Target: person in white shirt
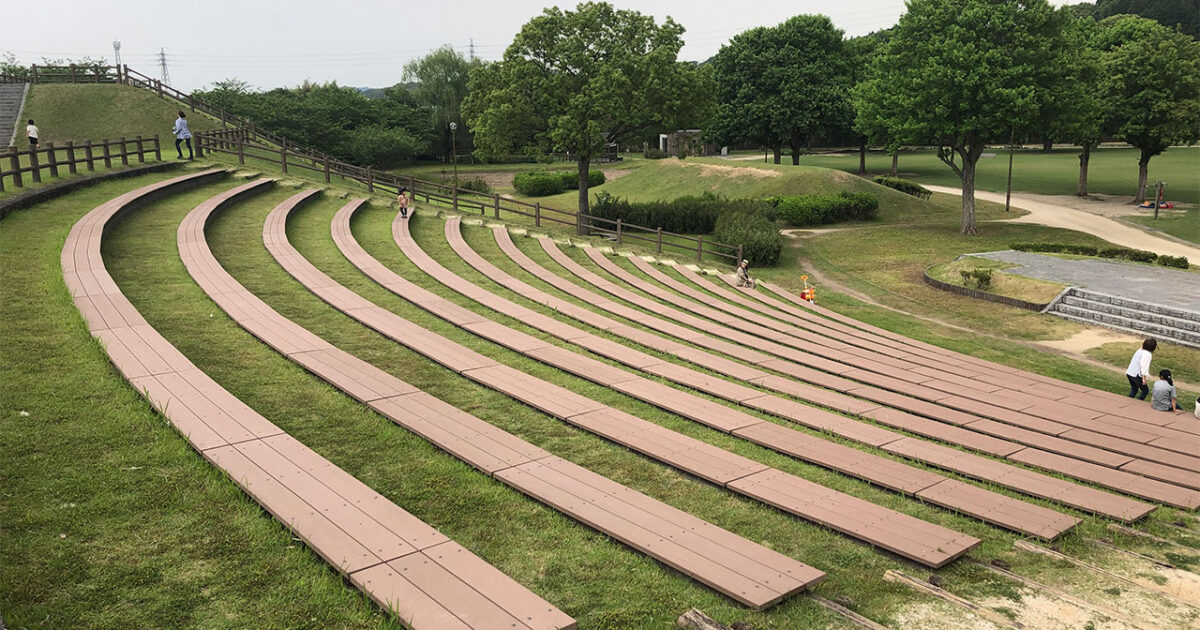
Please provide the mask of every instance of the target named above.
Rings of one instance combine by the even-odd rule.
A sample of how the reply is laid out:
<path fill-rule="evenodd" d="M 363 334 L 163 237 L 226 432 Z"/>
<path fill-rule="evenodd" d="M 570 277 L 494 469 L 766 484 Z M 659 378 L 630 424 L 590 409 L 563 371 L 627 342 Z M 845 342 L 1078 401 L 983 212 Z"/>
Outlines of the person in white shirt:
<path fill-rule="evenodd" d="M 191 139 L 192 137 L 186 120 L 186 116 L 183 111 L 179 111 L 178 116 L 173 131 L 176 138 L 175 144 L 178 155 L 178 159 L 183 159 L 181 144 L 185 142 L 189 152 L 188 159 L 190 160 L 194 159 Z"/>
<path fill-rule="evenodd" d="M 1129 397 L 1135 397 L 1144 401 L 1149 392 L 1148 379 L 1152 355 L 1157 347 L 1156 339 L 1148 338 L 1143 343 L 1141 349 L 1134 353 L 1127 369 L 1126 374 L 1130 387 Z"/>
<path fill-rule="evenodd" d="M 27 139 L 29 143 L 29 147 L 35 150 L 38 146 L 39 140 L 39 131 L 33 119 L 29 119 L 26 130 Z"/>

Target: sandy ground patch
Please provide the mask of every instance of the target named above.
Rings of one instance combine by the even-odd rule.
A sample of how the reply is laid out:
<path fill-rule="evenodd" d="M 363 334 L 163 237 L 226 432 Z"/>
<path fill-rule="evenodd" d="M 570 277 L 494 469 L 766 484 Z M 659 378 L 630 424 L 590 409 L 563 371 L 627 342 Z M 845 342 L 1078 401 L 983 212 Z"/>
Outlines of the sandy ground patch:
<path fill-rule="evenodd" d="M 782 171 L 750 167 L 700 163 L 684 161 L 680 161 L 672 164 L 679 167 L 696 168 L 700 169 L 701 176 L 726 175 L 749 175 L 757 178 L 774 177 L 778 177 L 782 175 Z"/>
<path fill-rule="evenodd" d="M 1037 344 L 1074 354 L 1081 354 L 1090 349 L 1109 343 L 1119 342 L 1134 343 L 1141 343 L 1142 337 L 1102 328 L 1090 327 L 1066 339 L 1049 341 L 1038 341 Z"/>

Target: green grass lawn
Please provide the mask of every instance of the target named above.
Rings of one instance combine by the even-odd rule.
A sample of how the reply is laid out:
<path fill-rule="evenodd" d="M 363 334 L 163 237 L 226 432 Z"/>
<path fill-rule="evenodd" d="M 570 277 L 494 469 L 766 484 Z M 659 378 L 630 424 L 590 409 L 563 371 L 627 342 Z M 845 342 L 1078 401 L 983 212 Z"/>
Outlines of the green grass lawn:
<path fill-rule="evenodd" d="M 1013 190 L 1052 195 L 1072 195 L 1076 192 L 1079 168 L 1077 156 L 1079 149 L 1063 148 L 1046 153 L 1040 150 L 1029 149 L 1018 151 L 1015 156 L 1013 170 Z M 1200 147 L 1172 147 L 1162 154 L 1151 159 L 1149 166 L 1149 181 L 1167 181 L 1166 199 L 1196 205 L 1200 198 Z M 1089 166 L 1089 193 L 1133 197 L 1136 192 L 1139 152 L 1132 148 L 1105 148 L 1093 150 Z M 961 186 L 961 180 L 931 150 L 903 151 L 899 159 L 899 175 L 924 183 L 957 187 Z M 976 188 L 1000 193 L 1005 191 L 1008 165 L 1007 154 L 1002 148 L 987 151 L 995 156 L 981 158 L 977 167 Z M 834 155 L 806 155 L 801 157 L 801 165 L 818 166 L 856 172 L 859 164 L 857 152 Z M 883 153 L 869 153 L 866 167 L 871 174 L 885 174 L 891 170 L 891 156 Z"/>
<path fill-rule="evenodd" d="M 1151 230 L 1158 230 L 1175 237 L 1194 243 L 1200 243 L 1200 206 L 1184 210 L 1161 210 L 1158 220 L 1153 217 L 1152 211 L 1141 210 L 1138 214 L 1124 217 L 1124 220 L 1130 221 Z"/>
<path fill-rule="evenodd" d="M 952 284 L 1036 303 L 1047 304 L 1064 289 L 1066 285 L 1010 274 L 1002 273 L 1002 270 L 1018 266 L 1013 264 L 986 258 L 968 256 L 949 262 L 934 266 L 928 269 L 928 274 L 935 279 Z M 969 272 L 975 270 L 991 270 L 990 285 L 980 288 L 976 281 L 964 282 L 961 272 Z"/>

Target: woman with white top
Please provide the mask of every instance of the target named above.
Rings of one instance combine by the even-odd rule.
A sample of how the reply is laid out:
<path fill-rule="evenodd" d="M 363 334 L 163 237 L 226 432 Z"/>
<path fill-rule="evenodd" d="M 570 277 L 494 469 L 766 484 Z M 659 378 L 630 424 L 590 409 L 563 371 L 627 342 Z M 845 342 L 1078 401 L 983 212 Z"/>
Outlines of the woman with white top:
<path fill-rule="evenodd" d="M 175 144 L 178 155 L 178 159 L 183 159 L 181 144 L 185 142 L 189 151 L 188 160 L 194 159 L 191 140 L 192 136 L 188 127 L 185 113 L 179 110 L 178 115 L 173 131 L 176 138 Z"/>
<path fill-rule="evenodd" d="M 1149 392 L 1148 379 L 1152 355 L 1157 347 L 1156 339 L 1148 338 L 1143 343 L 1141 349 L 1134 354 L 1127 369 L 1126 374 L 1130 387 L 1129 397 L 1135 397 L 1144 401 Z"/>

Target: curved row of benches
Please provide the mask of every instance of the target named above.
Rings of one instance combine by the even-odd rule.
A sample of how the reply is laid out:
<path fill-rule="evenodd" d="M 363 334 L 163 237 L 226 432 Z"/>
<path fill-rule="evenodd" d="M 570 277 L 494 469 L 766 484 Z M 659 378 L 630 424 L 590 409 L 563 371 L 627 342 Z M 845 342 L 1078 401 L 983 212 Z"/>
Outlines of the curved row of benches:
<path fill-rule="evenodd" d="M 772 342 L 755 338 L 747 340 L 738 336 L 745 334 L 718 323 L 665 306 L 598 276 L 563 254 L 549 238 L 541 238 L 540 242 L 544 250 L 564 268 L 594 286 L 644 309 L 666 316 L 676 316 L 681 321 L 713 335 L 725 334 L 745 345 L 734 346 L 735 356 L 761 367 L 814 384 L 883 404 L 888 406 L 863 411 L 844 406 L 838 410 L 861 415 L 892 426 L 944 441 L 963 444 L 970 448 L 1099 484 L 1131 494 L 1190 509 L 1200 505 L 1200 494 L 1191 488 L 1157 480 L 1114 467 L 1133 459 L 1097 449 L 1086 452 L 1089 457 L 1104 456 L 1109 467 L 1096 464 L 1086 458 L 1074 458 L 1052 452 L 1048 449 L 1066 450 L 1064 443 L 1048 443 L 1044 438 L 1033 443 L 1040 448 L 1026 448 L 1014 442 L 963 431 L 977 429 L 985 433 L 999 432 L 994 423 L 964 414 L 956 421 L 944 425 L 918 421 L 916 414 L 942 419 L 929 411 L 927 403 L 893 392 L 793 363 L 806 360 L 801 351 L 790 348 L 788 361 L 781 361 L 748 347 L 754 344 L 770 346 Z M 1163 468 L 1161 475 L 1170 477 L 1172 482 L 1191 479 L 1192 458 L 1181 453 L 1171 453 L 1173 466 Z M 588 254 L 606 269 L 625 280 L 641 284 L 648 284 L 604 258 L 602 254 L 588 250 Z M 825 392 L 813 402 L 826 405 L 834 392 Z M 693 338 L 679 337 L 684 340 L 704 343 L 695 331 L 688 331 Z M 641 324 L 648 321 L 644 313 L 633 317 Z M 1021 440 L 1030 441 L 1030 434 L 1020 434 Z M 664 289 L 654 292 L 671 298 Z M 1071 448 L 1072 455 L 1079 456 L 1078 449 Z M 1005 431 L 1001 436 L 1011 438 L 1011 432 Z M 609 308 L 602 300 L 598 306 Z M 962 439 L 971 434 L 970 442 Z M 912 414 L 898 413 L 898 409 Z"/>
<path fill-rule="evenodd" d="M 574 620 L 300 443 L 232 395 L 195 366 L 148 323 L 122 293 L 105 268 L 100 248 L 104 231 L 115 217 L 159 196 L 220 178 L 225 171 L 212 170 L 159 182 L 127 193 L 97 207 L 74 225 L 66 241 L 61 257 L 64 279 L 92 334 L 102 342 L 114 366 L 206 459 L 229 475 L 242 489 L 366 593 L 416 628 L 574 628 Z M 218 205 L 255 192 L 270 182 L 263 180 L 235 188 L 207 203 Z M 195 252 L 197 238 L 181 231 L 181 245 Z M 243 297 L 244 309 L 259 305 Z M 329 352 L 329 348 L 312 348 L 311 352 Z"/>

